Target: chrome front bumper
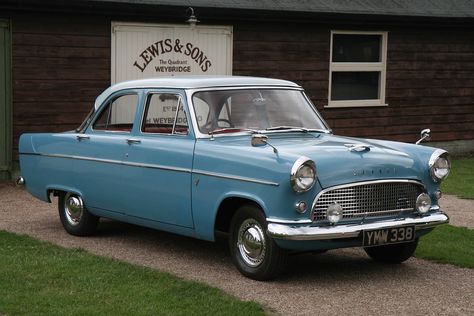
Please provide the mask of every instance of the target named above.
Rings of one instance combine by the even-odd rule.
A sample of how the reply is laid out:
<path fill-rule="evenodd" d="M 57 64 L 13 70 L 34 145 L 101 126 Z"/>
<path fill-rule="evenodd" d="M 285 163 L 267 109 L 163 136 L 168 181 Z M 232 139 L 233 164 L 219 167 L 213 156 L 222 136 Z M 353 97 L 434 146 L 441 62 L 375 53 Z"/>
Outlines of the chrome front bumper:
<path fill-rule="evenodd" d="M 354 238 L 359 236 L 362 231 L 367 230 L 373 230 L 387 228 L 394 228 L 409 225 L 415 225 L 416 230 L 431 228 L 449 222 L 449 218 L 444 212 L 436 212 L 423 217 L 395 219 L 371 223 L 329 226 L 317 227 L 319 226 L 300 226 L 275 223 L 269 223 L 267 230 L 268 235 L 275 239 L 294 240 L 326 240 L 346 238 Z"/>

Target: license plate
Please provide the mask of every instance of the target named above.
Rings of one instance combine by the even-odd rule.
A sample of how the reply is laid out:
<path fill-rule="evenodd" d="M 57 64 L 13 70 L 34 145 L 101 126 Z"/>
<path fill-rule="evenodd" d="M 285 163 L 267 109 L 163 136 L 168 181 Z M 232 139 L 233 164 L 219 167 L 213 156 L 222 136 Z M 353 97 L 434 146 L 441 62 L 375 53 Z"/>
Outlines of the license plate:
<path fill-rule="evenodd" d="M 404 227 L 391 228 L 372 230 L 363 231 L 363 246 L 366 247 L 376 246 L 390 244 L 400 243 L 413 241 L 415 238 L 415 226 L 402 226 Z"/>

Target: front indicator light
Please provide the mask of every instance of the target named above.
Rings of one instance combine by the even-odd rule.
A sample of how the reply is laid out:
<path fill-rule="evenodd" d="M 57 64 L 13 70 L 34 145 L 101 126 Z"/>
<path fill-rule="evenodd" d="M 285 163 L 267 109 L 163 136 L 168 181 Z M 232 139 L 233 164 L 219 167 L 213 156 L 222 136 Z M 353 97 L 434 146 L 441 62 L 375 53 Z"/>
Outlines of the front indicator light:
<path fill-rule="evenodd" d="M 302 201 L 296 204 L 295 208 L 297 212 L 302 214 L 306 212 L 307 206 L 306 202 Z"/>
<path fill-rule="evenodd" d="M 421 214 L 425 214 L 426 213 L 430 210 L 431 206 L 431 199 L 429 195 L 425 193 L 423 193 L 419 195 L 416 200 L 416 207 L 417 211 Z"/>

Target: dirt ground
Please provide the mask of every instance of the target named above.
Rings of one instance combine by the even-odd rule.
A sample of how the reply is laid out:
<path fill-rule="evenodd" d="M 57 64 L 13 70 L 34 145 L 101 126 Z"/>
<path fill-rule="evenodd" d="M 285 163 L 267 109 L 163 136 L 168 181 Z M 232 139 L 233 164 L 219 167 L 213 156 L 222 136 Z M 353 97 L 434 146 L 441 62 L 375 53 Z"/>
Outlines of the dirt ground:
<path fill-rule="evenodd" d="M 308 254 L 291 256 L 287 273 L 277 280 L 270 282 L 258 282 L 243 277 L 233 266 L 225 245 L 221 243 L 211 243 L 113 221 L 105 220 L 101 222 L 97 235 L 90 237 L 75 237 L 67 234 L 61 226 L 57 212 L 56 204 L 49 204 L 36 200 L 24 191 L 9 184 L 0 184 L 0 229 L 28 235 L 66 247 L 80 247 L 93 253 L 169 272 L 185 279 L 197 280 L 219 288 L 243 300 L 254 300 L 261 303 L 271 312 L 284 315 L 339 315 L 343 314 L 360 315 L 374 314 L 395 315 L 474 315 L 474 270 L 458 268 L 448 265 L 437 264 L 414 258 L 401 265 L 385 265 L 372 262 L 360 249 L 333 250 L 321 255 Z M 474 201 L 459 200 L 453 197 L 444 197 L 442 205 L 451 217 L 452 224 L 474 228 Z"/>

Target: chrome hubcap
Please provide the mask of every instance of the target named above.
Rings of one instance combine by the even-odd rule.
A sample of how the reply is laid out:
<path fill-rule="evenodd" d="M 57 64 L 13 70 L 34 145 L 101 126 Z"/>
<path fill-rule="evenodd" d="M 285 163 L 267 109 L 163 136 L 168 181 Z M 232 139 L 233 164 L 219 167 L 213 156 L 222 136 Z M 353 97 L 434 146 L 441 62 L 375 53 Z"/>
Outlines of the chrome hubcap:
<path fill-rule="evenodd" d="M 241 258 L 243 259 L 245 263 L 251 267 L 256 267 L 260 265 L 263 261 L 265 256 L 266 248 L 266 242 L 263 229 L 259 223 L 254 219 L 246 219 L 241 225 L 239 229 L 238 236 L 237 244 Z"/>
<path fill-rule="evenodd" d="M 70 225 L 75 226 L 79 224 L 83 215 L 84 208 L 83 206 L 83 202 L 81 198 L 82 197 L 77 196 L 72 193 L 67 193 L 65 197 L 64 202 L 65 215 L 67 220 Z"/>

